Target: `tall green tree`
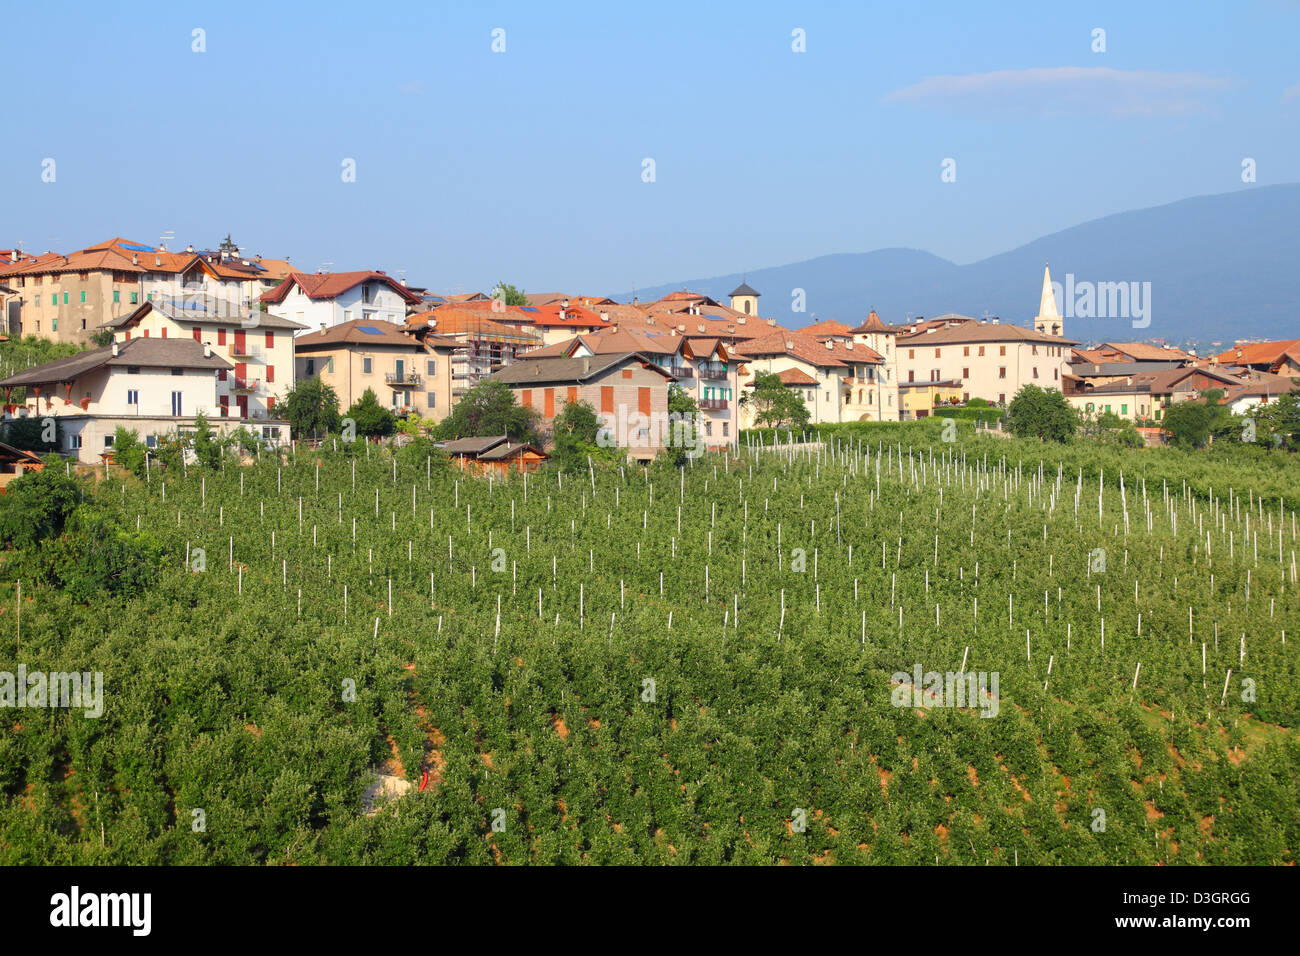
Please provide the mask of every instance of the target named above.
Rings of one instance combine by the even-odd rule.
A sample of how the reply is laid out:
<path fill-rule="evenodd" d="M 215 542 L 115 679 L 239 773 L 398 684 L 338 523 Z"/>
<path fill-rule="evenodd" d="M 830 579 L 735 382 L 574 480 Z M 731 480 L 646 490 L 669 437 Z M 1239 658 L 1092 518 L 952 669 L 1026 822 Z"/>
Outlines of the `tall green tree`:
<path fill-rule="evenodd" d="M 293 435 L 298 438 L 318 437 L 338 429 L 340 419 L 338 398 L 334 389 L 318 377 L 308 377 L 298 381 L 288 393 L 282 405 Z"/>
<path fill-rule="evenodd" d="M 39 472 L 27 472 L 9 484 L 0 500 L 0 538 L 5 544 L 20 548 L 29 547 L 47 538 L 61 534 L 68 518 L 82 500 L 83 490 L 81 482 L 67 472 L 62 461 L 51 456 Z"/>
<path fill-rule="evenodd" d="M 700 410 L 697 401 L 679 385 L 674 383 L 669 386 L 668 402 L 669 430 L 665 438 L 667 459 L 676 467 L 683 467 L 691 457 L 703 448 L 704 442 L 701 433 Z"/>
<path fill-rule="evenodd" d="M 435 428 L 435 437 L 441 439 L 496 436 L 504 434 L 515 441 L 538 442 L 536 427 L 538 417 L 536 412 L 518 405 L 509 387 L 500 381 L 487 380 L 467 390 L 448 416 Z"/>
<path fill-rule="evenodd" d="M 742 391 L 739 401 L 740 406 L 752 409 L 754 425 L 759 426 L 802 428 L 807 425 L 811 417 L 801 394 L 784 385 L 777 373 L 756 373 L 752 388 Z"/>
<path fill-rule="evenodd" d="M 492 297 L 499 298 L 508 306 L 523 306 L 529 304 L 524 290 L 518 289 L 512 284 L 499 282 L 493 290 Z"/>
<path fill-rule="evenodd" d="M 603 460 L 610 457 L 610 450 L 602 448 L 597 443 L 601 422 L 593 406 L 588 403 L 567 401 L 553 423 L 553 448 L 551 454 L 552 464 L 566 472 L 586 470 L 589 457 Z"/>
<path fill-rule="evenodd" d="M 215 470 L 220 466 L 222 454 L 222 445 L 203 414 L 198 414 L 195 419 L 195 426 L 191 440 L 198 464 L 206 469 Z"/>
<path fill-rule="evenodd" d="M 1044 441 L 1067 442 L 1073 438 L 1079 423 L 1078 414 L 1061 392 L 1054 389 L 1046 390 L 1031 384 L 1021 388 L 1008 407 L 1008 425 L 1013 434 L 1020 438 L 1037 438 Z"/>
<path fill-rule="evenodd" d="M 345 417 L 353 421 L 358 434 L 368 437 L 385 437 L 394 433 L 396 429 L 396 418 L 392 412 L 380 405 L 373 390 L 367 388 L 354 404 L 348 409 Z"/>

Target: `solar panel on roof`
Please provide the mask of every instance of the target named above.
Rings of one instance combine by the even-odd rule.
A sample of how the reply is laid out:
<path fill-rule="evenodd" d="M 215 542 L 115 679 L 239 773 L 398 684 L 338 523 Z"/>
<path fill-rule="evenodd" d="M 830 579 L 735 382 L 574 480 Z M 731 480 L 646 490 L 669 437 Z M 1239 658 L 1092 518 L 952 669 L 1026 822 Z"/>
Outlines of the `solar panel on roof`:
<path fill-rule="evenodd" d="M 383 333 L 381 330 L 370 326 L 358 326 L 357 329 L 362 332 L 368 334 L 382 335 Z"/>
<path fill-rule="evenodd" d="M 156 251 L 153 248 L 146 245 L 122 243 L 120 248 L 122 248 L 134 251 L 152 252 Z"/>
<path fill-rule="evenodd" d="M 538 308 L 525 306 L 526 307 L 521 307 L 521 311 L 531 313 L 536 313 L 539 311 Z"/>

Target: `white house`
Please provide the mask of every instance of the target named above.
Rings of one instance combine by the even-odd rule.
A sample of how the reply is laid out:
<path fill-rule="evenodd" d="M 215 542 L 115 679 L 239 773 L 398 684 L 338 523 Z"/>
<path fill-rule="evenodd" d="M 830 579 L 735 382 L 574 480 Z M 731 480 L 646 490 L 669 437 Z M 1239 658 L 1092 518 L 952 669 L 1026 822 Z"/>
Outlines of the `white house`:
<path fill-rule="evenodd" d="M 230 371 L 232 365 L 214 354 L 211 346 L 184 338 L 141 337 L 30 368 L 0 381 L 6 399 L 5 417 L 57 418 L 63 441 L 62 451 L 84 463 L 97 464 L 102 453 L 112 447 L 114 433 L 119 425 L 135 430 L 151 446 L 156 437 L 192 428 L 197 414 L 208 416 L 215 430 L 226 433 L 244 423 L 265 439 L 279 442 L 288 441 L 287 422 L 247 422 L 219 417 L 217 374 Z M 13 390 L 22 386 L 26 393 L 21 405 L 12 401 Z"/>
<path fill-rule="evenodd" d="M 198 302 L 155 299 L 145 303 L 129 314 L 105 323 L 118 343 L 144 338 L 189 339 L 212 347 L 214 354 L 230 363 L 233 369 L 218 371 L 217 403 L 220 416 L 244 419 L 276 419 L 279 405 L 295 383 L 294 336 L 303 327 L 291 320 L 255 309 L 251 311 L 210 311 L 195 307 Z"/>
<path fill-rule="evenodd" d="M 421 298 L 395 279 L 380 271 L 358 271 L 341 273 L 293 273 L 276 287 L 260 296 L 269 313 L 295 321 L 306 330 L 318 331 L 354 320 L 377 321 L 401 325 L 405 323 L 407 306 L 421 304 Z"/>

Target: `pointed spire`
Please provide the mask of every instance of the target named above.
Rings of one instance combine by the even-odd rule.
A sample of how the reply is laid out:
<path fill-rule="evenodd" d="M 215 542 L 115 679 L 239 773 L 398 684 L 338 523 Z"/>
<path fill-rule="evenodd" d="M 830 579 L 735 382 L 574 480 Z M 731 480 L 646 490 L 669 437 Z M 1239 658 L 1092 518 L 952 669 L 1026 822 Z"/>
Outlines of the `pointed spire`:
<path fill-rule="evenodd" d="M 1034 323 L 1035 329 L 1046 334 L 1061 335 L 1064 327 L 1057 306 L 1049 266 L 1045 264 L 1043 282 L 1039 310 Z"/>

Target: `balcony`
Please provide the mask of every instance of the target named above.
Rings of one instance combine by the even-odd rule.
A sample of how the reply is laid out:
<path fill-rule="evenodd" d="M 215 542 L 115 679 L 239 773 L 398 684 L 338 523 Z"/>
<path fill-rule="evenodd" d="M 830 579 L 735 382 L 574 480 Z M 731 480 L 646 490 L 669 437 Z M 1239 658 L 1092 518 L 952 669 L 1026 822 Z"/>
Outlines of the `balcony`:
<path fill-rule="evenodd" d="M 256 392 L 260 385 L 260 380 L 256 379 L 242 378 L 235 376 L 230 376 L 229 380 L 230 384 L 230 391 L 236 393 L 249 393 Z"/>
<path fill-rule="evenodd" d="M 727 380 L 729 373 L 726 369 L 700 368 L 698 371 L 698 377 L 707 380 Z"/>
<path fill-rule="evenodd" d="M 247 344 L 241 345 L 231 345 L 229 352 L 230 356 L 237 358 L 249 358 L 253 357 L 253 351 Z"/>
<path fill-rule="evenodd" d="M 406 371 L 399 373 L 397 372 L 385 373 L 385 381 L 389 386 L 398 387 L 415 387 L 419 385 L 420 381 L 420 374 L 413 371 Z"/>
<path fill-rule="evenodd" d="M 729 404 L 728 399 L 712 398 L 700 399 L 698 403 L 700 408 L 704 410 L 724 410 L 728 408 Z"/>
<path fill-rule="evenodd" d="M 683 365 L 664 365 L 663 367 L 668 373 L 676 378 L 683 379 L 695 378 L 695 369 L 689 366 Z"/>

